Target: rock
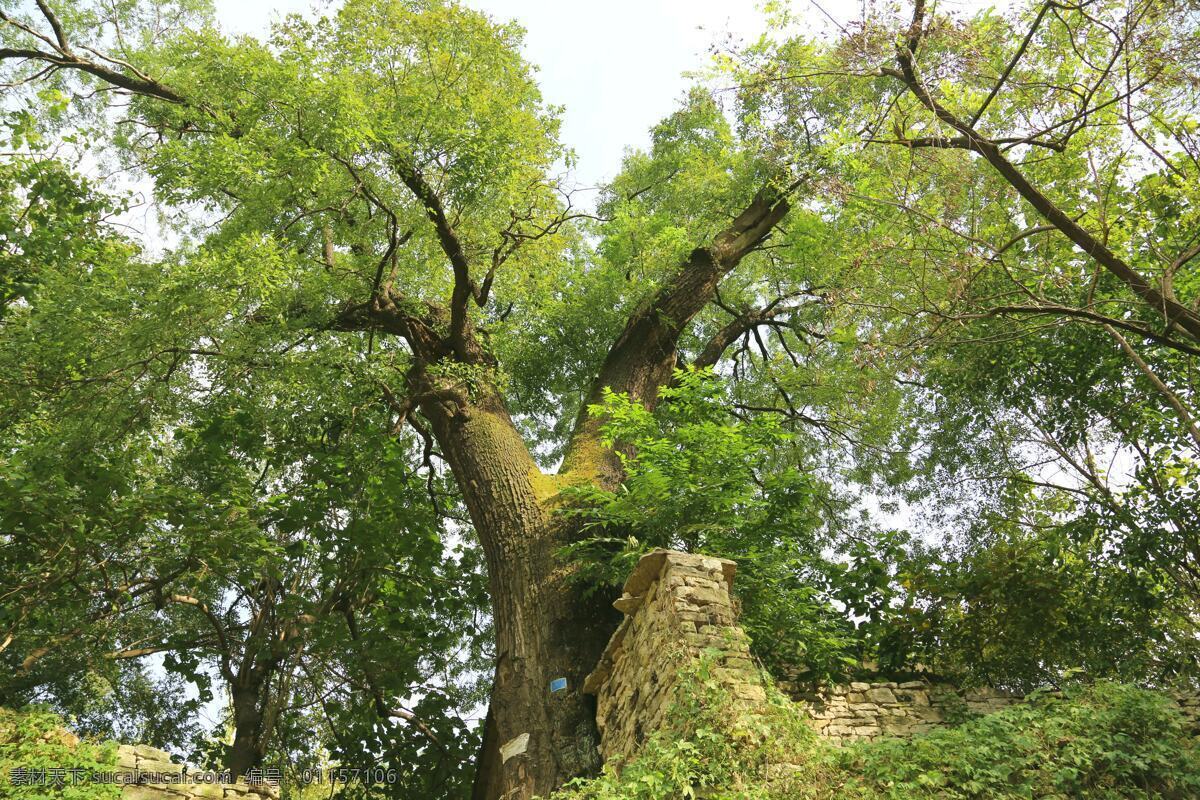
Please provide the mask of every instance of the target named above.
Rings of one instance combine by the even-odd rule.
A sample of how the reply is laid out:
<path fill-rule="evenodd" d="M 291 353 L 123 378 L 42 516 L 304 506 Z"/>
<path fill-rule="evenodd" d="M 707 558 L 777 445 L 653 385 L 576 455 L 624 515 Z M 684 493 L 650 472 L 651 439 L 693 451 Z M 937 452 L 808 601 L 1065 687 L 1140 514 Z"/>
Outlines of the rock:
<path fill-rule="evenodd" d="M 639 608 L 643 600 L 643 596 L 637 596 L 626 594 L 613 603 L 614 608 L 626 615 L 631 614 Z"/>
<path fill-rule="evenodd" d="M 137 765 L 137 769 L 144 773 L 155 773 L 178 774 L 183 771 L 183 765 L 174 763 L 169 761 L 160 761 L 140 760 Z"/>
<path fill-rule="evenodd" d="M 136 745 L 131 748 L 139 759 L 146 759 L 152 761 L 170 761 L 170 755 L 164 751 L 147 745 Z"/>
<path fill-rule="evenodd" d="M 121 794 L 122 800 L 164 800 L 164 794 L 161 789 L 151 786 L 133 784 L 122 787 Z"/>
<path fill-rule="evenodd" d="M 212 784 L 191 784 L 189 794 L 193 797 L 203 800 L 223 800 L 227 786 L 218 783 Z"/>
<path fill-rule="evenodd" d="M 878 704 L 891 703 L 896 703 L 896 698 L 891 689 L 884 687 L 870 689 L 866 694 L 870 701 Z"/>

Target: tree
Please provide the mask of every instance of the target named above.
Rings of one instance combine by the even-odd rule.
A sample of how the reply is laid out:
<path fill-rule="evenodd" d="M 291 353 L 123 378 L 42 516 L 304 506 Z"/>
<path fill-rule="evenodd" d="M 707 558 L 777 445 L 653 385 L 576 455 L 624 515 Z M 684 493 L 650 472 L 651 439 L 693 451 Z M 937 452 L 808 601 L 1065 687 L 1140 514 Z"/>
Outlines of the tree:
<path fill-rule="evenodd" d="M 530 796 L 553 788 L 594 760 L 590 713 L 579 687 L 611 631 L 612 612 L 579 598 L 552 554 L 572 535 L 551 513 L 555 487 L 585 480 L 613 488 L 620 475 L 616 457 L 599 447 L 597 422 L 581 412 L 557 475 L 543 474 L 516 428 L 500 389 L 498 357 L 484 336 L 504 319 L 489 302 L 497 275 L 546 267 L 573 213 L 558 203 L 546 173 L 557 154 L 553 118 L 543 107 L 516 51 L 517 32 L 457 7 L 442 4 L 350 3 L 333 22 L 288 22 L 277 34 L 277 55 L 254 43 L 230 44 L 203 32 L 158 47 L 145 55 L 142 68 L 124 67 L 122 54 L 96 57 L 72 39 L 87 10 L 63 22 L 47 4 L 38 4 L 47 35 L 14 16 L 10 27 L 36 40 L 34 48 L 11 48 L 3 54 L 54 72 L 72 68 L 139 96 L 131 122 L 147 128 L 163 145 L 146 148 L 144 134 L 127 136 L 127 149 L 145 159 L 161 190 L 223 206 L 229 218 L 217 237 L 267 235 L 288 248 L 317 247 L 317 263 L 297 252 L 298 278 L 329 282 L 325 297 L 301 296 L 296 312 L 322 328 L 395 338 L 404 344 L 403 384 L 395 412 L 432 435 L 449 463 L 487 557 L 497 662 L 487 742 L 491 748 L 529 733 L 526 755 L 479 770 L 487 792 Z M 671 374 L 686 327 L 714 296 L 719 281 L 760 245 L 787 211 L 796 175 L 730 152 L 739 166 L 727 205 L 736 209 L 731 222 L 710 211 L 686 236 L 693 242 L 624 324 L 584 392 L 595 401 L 604 389 L 626 392 L 649 406 Z M 550 699 L 547 686 L 557 677 L 568 678 L 567 693 Z M 538 302 L 537 285 L 513 302 Z M 251 90 L 229 96 L 231 81 Z M 245 185 L 251 172 L 265 179 Z"/>
<path fill-rule="evenodd" d="M 763 113 L 763 128 L 772 135 L 800 138 L 807 119 L 840 120 L 839 137 L 858 143 L 852 155 L 843 150 L 840 189 L 848 204 L 873 208 L 871 266 L 892 280 L 890 294 L 866 298 L 895 319 L 925 319 L 928 325 L 898 326 L 887 335 L 893 345 L 919 352 L 913 368 L 936 418 L 929 449 L 947 481 L 1017 481 L 1072 497 L 1075 513 L 1104 514 L 1111 544 L 1168 573 L 1179 592 L 1190 594 L 1195 528 L 1183 521 L 1195 500 L 1187 488 L 1196 453 L 1195 337 L 1186 318 L 1195 311 L 1195 228 L 1190 219 L 1197 183 L 1195 86 L 1182 75 L 1193 69 L 1197 19 L 1188 4 L 1035 3 L 1011 16 L 988 12 L 968 18 L 933 13 L 919 2 L 906 16 L 868 18 L 831 52 L 792 38 L 761 49 L 732 67 Z M 997 459 L 968 455 L 958 447 L 964 425 L 989 438 Z M 1113 456 L 1133 461 L 1137 470 L 1101 466 Z"/>
<path fill-rule="evenodd" d="M 0 52 L 14 86 L 49 81 L 78 101 L 125 97 L 109 147 L 132 173 L 151 175 L 162 206 L 194 212 L 177 218 L 186 242 L 166 258 L 115 260 L 107 275 L 129 268 L 140 278 L 125 346 L 71 359 L 43 354 L 68 377 L 62 397 L 45 392 L 44 408 L 65 412 L 95 384 L 132 404 L 154 469 L 188 460 L 162 459 L 150 444 L 165 431 L 215 432 L 199 465 L 224 495 L 268 465 L 297 493 L 324 432 L 353 419 L 356 447 L 370 455 L 411 427 L 402 451 L 356 471 L 384 503 L 409 503 L 411 466 L 444 460 L 485 559 L 495 645 L 494 678 L 475 787 L 477 797 L 531 797 L 595 766 L 594 722 L 581 687 L 616 623 L 604 597 L 583 585 L 559 554 L 589 536 L 577 517 L 561 513 L 564 494 L 618 492 L 631 454 L 607 443 L 604 415 L 588 412 L 614 396 L 652 413 L 681 365 L 715 366 L 733 379 L 733 408 L 743 415 L 776 415 L 790 431 L 807 430 L 806 446 L 771 454 L 776 470 L 824 470 L 859 484 L 893 489 L 914 478 L 913 452 L 937 382 L 912 388 L 914 373 L 938 376 L 939 360 L 911 343 L 928 335 L 926 299 L 943 312 L 964 295 L 953 270 L 977 264 L 979 252 L 945 248 L 931 282 L 914 257 L 886 270 L 869 265 L 871 246 L 904 244 L 907 224 L 927 218 L 905 198 L 887 198 L 896 215 L 865 213 L 856 199 L 895 176 L 873 145 L 879 125 L 891 122 L 907 152 L 956 148 L 979 155 L 1033 208 L 1099 264 L 1114 305 L 1136 298 L 1135 318 L 1039 297 L 1035 308 L 1191 356 L 1200 324 L 1188 304 L 1192 283 L 1153 281 L 1046 197 L 1000 147 L 1044 143 L 1037 133 L 1010 141 L 977 130 L 984 111 L 997 116 L 1006 71 L 971 122 L 949 109 L 917 71 L 933 41 L 921 3 L 898 52 L 894 28 L 883 23 L 828 49 L 803 40 L 759 44 L 732 70 L 738 89 L 726 106 L 700 88 L 654 130 L 649 152 L 631 154 L 594 215 L 578 211 L 558 167 L 572 156 L 557 140 L 558 110 L 546 106 L 520 53 L 520 29 L 442 0 L 352 0 L 328 19 L 285 19 L 268 42 L 222 37 L 196 3 L 165 4 L 149 17 L 130 4 L 76 4 L 68 10 L 40 0 L 30 12 L 4 11 L 6 46 Z M 74 295 L 77 316 L 59 329 L 55 342 L 97 341 L 92 304 L 64 274 L 59 285 L 5 313 L 5 336 L 43 339 L 53 303 Z M 316 519 L 297 524 L 253 491 L 233 530 L 247 542 L 286 548 L 323 528 Z M 282 576 L 261 568 L 233 585 L 255 607 L 288 607 Z M 920 200 L 945 205 L 950 228 L 961 220 L 961 186 L 936 174 Z M 263 694 L 230 668 L 226 680 L 246 690 L 247 730 L 262 730 Z M 282 363 L 304 390 L 261 419 L 254 410 L 286 395 L 269 378 Z M 341 611 L 351 645 L 357 623 L 336 594 L 315 600 L 317 624 Z M 273 442 L 300 408 L 296 457 L 273 460 Z M 370 659 L 356 668 L 381 717 L 391 710 Z M 908 116 L 919 106 L 957 133 L 925 139 Z M 1020 218 L 1010 198 L 991 209 L 989 237 Z M 214 585 L 190 607 L 209 617 L 228 584 Z M 385 513 L 369 539 L 412 537 Z M 274 672 L 284 654 L 272 650 L 246 674 Z M 100 292 L 111 321 L 131 296 Z M 866 559 L 873 593 L 886 581 L 886 565 Z M 1084 89 L 1079 120 L 1095 120 L 1097 94 Z M 357 507 L 344 495 L 315 507 L 340 515 Z M 987 319 L 1022 315 L 1007 305 L 968 313 Z M 277 641 L 300 639 L 288 626 L 298 609 L 288 608 Z M 795 65 L 834 77 L 816 88 Z M 907 102 L 878 91 L 885 79 L 902 89 Z M 345 412 L 328 421 L 313 411 L 331 403 Z M 1163 274 L 1184 274 L 1186 247 Z M 967 45 L 946 36 L 947 63 Z M 80 513 L 91 522 L 103 518 L 93 503 Z M 68 429 L 84 418 L 77 407 L 65 416 Z M 135 462 L 116 471 L 123 476 L 146 471 Z M 267 432 L 246 443 L 240 430 Z M 319 579 L 298 572 L 306 590 Z"/>

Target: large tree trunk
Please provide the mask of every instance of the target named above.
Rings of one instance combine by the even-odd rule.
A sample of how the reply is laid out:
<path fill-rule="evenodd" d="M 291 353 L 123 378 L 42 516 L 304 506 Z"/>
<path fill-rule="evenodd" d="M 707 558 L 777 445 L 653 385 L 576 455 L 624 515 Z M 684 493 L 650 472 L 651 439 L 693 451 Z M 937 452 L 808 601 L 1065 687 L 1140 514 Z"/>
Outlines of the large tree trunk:
<path fill-rule="evenodd" d="M 263 711 L 260 706 L 262 686 L 252 683 L 248 685 L 235 685 L 231 687 L 234 727 L 234 736 L 233 741 L 227 752 L 225 766 L 232 774 L 235 779 L 242 778 L 250 768 L 260 767 L 265 749 L 262 745 L 261 739 L 263 723 Z"/>
<path fill-rule="evenodd" d="M 594 771 L 599 765 L 593 701 L 581 693 L 582 682 L 595 665 L 620 617 L 602 597 L 584 598 L 580 586 L 571 584 L 571 568 L 556 557 L 556 551 L 571 540 L 574 528 L 552 513 L 560 488 L 580 480 L 613 489 L 621 478 L 618 460 L 600 445 L 599 421 L 581 413 L 559 476 L 543 475 L 513 424 L 500 394 L 490 387 L 476 385 L 469 391 L 419 371 L 410 376 L 423 415 L 429 420 L 464 498 L 486 556 L 496 640 L 496 668 L 484 750 L 478 763 L 475 800 L 522 800 L 551 792 L 568 779 Z M 708 247 L 697 248 L 652 302 L 633 317 L 611 348 L 588 396 L 597 401 L 605 387 L 625 393 L 653 407 L 659 387 L 670 379 L 680 333 L 712 296 L 720 279 L 767 236 L 789 207 L 780 191 L 762 190 Z M 466 329 L 459 350 L 480 363 L 488 363 Z M 420 349 L 433 350 L 422 329 L 410 325 L 406 336 Z M 565 688 L 552 690 L 552 682 L 565 679 Z"/>
<path fill-rule="evenodd" d="M 459 404 L 436 401 L 422 405 L 460 487 L 485 552 L 496 639 L 496 666 L 485 752 L 481 754 L 475 797 L 522 799 L 549 793 L 568 779 L 595 770 L 599 765 L 593 701 L 581 692 L 582 681 L 595 665 L 617 622 L 617 613 L 601 599 L 585 601 L 570 580 L 570 569 L 554 555 L 569 539 L 569 527 L 551 513 L 559 481 L 540 472 L 497 394 Z M 565 678 L 567 687 L 552 691 L 551 683 Z"/>

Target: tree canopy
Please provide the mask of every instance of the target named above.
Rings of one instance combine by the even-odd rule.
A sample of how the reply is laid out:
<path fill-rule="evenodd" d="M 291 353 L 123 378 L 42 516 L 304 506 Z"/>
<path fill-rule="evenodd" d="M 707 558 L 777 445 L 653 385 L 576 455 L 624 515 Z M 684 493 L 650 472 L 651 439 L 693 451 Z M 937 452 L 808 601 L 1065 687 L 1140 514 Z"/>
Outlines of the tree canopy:
<path fill-rule="evenodd" d="M 739 560 L 744 623 L 765 665 L 818 680 L 848 676 L 867 660 L 898 671 L 918 663 L 960 679 L 1025 689 L 1112 678 L 1155 686 L 1200 678 L 1197 371 L 1200 327 L 1200 9 L 1185 0 L 1030 2 L 1005 13 L 951 14 L 923 2 L 868 14 L 831 39 L 813 38 L 802 8 L 770 3 L 767 35 L 718 54 L 592 203 L 572 190 L 573 153 L 522 52 L 522 29 L 450 0 L 348 0 L 326 14 L 284 17 L 264 39 L 226 34 L 204 0 L 0 2 L 0 65 L 5 81 L 0 179 L 0 705 L 47 702 L 94 732 L 145 739 L 240 773 L 264 763 L 390 763 L 401 772 L 394 797 L 532 796 L 595 769 L 594 726 L 579 687 L 613 629 L 612 592 L 638 554 L 665 545 Z M 535 733 L 527 764 L 499 760 L 497 747 L 525 730 Z M 148 232 L 126 225 L 138 202 L 144 186 Z M 551 705 L 544 686 L 563 675 L 570 689 Z M 224 713 L 216 729 L 199 724 L 202 707 Z"/>

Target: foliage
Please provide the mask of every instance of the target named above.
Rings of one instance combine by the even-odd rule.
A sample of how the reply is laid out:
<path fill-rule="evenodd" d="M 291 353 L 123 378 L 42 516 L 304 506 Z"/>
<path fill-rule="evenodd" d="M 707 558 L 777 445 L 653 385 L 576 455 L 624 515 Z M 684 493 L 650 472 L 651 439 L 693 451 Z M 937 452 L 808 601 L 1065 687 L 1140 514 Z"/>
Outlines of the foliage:
<path fill-rule="evenodd" d="M 1133 681 L 1150 675 L 1163 682 L 1196 674 L 1196 646 L 1173 632 L 1187 629 L 1185 622 L 1174 617 L 1173 586 L 1157 571 L 1137 568 L 1111 549 L 1104 528 L 1084 528 L 1087 518 L 1065 525 L 1053 524 L 1052 508 L 1045 508 L 1033 497 L 1013 498 L 1022 510 L 1025 525 L 997 515 L 973 541 L 956 552 L 926 550 L 900 560 L 899 572 L 909 600 L 890 628 L 894 651 L 963 682 L 1008 686 L 1025 692 L 1037 687 L 1102 676 Z"/>
<path fill-rule="evenodd" d="M 563 495 L 575 504 L 566 512 L 579 517 L 593 535 L 565 548 L 563 555 L 579 564 L 578 576 L 593 591 L 620 586 L 639 556 L 656 546 L 708 553 L 738 561 L 737 593 L 742 606 L 741 623 L 751 635 L 755 653 L 773 668 L 791 671 L 800 668 L 813 680 L 843 675 L 865 656 L 873 656 L 874 640 L 893 599 L 891 568 L 901 551 L 899 534 L 861 530 L 858 537 L 838 538 L 829 510 L 847 502 L 816 477 L 797 438 L 770 416 L 731 418 L 728 384 L 710 371 L 679 370 L 654 411 L 612 392 L 591 413 L 602 415 L 604 440 L 620 454 L 626 478 L 614 492 L 591 486 L 568 488 Z M 844 558 L 829 557 L 831 547 L 842 551 Z"/>
<path fill-rule="evenodd" d="M 12 770 L 22 768 L 30 770 L 79 769 L 85 777 L 90 772 L 112 772 L 116 762 L 116 749 L 113 744 L 97 745 L 77 738 L 64 728 L 62 719 L 44 708 L 31 707 L 22 712 L 0 709 L 0 785 L 4 786 L 0 793 L 13 800 L 40 800 L 51 796 L 68 800 L 116 800 L 120 795 L 120 786 L 86 781 L 72 782 L 69 771 L 63 785 L 55 787 L 52 783 L 18 785 L 10 781 Z"/>
<path fill-rule="evenodd" d="M 771 797 L 769 783 L 783 772 L 798 770 L 797 779 L 806 781 L 815 789 L 828 788 L 841 779 L 835 748 L 818 740 L 789 700 L 770 687 L 767 702 L 760 713 L 748 714 L 726 692 L 706 659 L 700 659 L 683 669 L 663 726 L 651 733 L 636 755 L 625 764 L 606 763 L 603 776 L 575 781 L 552 796 L 552 800 L 681 800 L 701 797 L 727 800 Z M 852 795 L 810 795 L 827 797 Z"/>
<path fill-rule="evenodd" d="M 242 329 L 246 315 L 273 313 L 291 302 L 287 256 L 246 238 L 216 258 L 210 251 L 184 263 L 154 264 L 102 224 L 109 200 L 90 192 L 85 181 L 63 179 L 62 185 L 82 195 L 57 199 L 70 211 L 38 211 L 47 194 L 32 195 L 21 253 L 36 258 L 37 277 L 8 305 L 0 356 L 7 372 L 0 416 L 8 447 L 0 459 L 0 564 L 16 591 L 0 611 L 5 630 L 21 632 L 17 646 L 4 649 L 0 697 L 10 706 L 40 699 L 77 718 L 82 730 L 180 749 L 203 763 L 224 759 L 224 746 L 194 724 L 198 708 L 226 693 L 235 665 L 257 665 L 276 673 L 254 702 L 265 714 L 285 703 L 309 711 L 280 721 L 272 761 L 309 764 L 322 749 L 349 763 L 417 763 L 432 745 L 427 736 L 386 716 L 356 687 L 371 681 L 378 692 L 408 696 L 420 686 L 419 705 L 437 741 L 431 768 L 400 788 L 417 792 L 466 780 L 478 738 L 457 712 L 479 701 L 476 673 L 486 641 L 477 633 L 483 574 L 471 547 L 444 543 L 440 509 L 457 501 L 441 480 L 409 466 L 413 439 L 366 436 L 371 427 L 393 425 L 377 389 L 394 367 L 362 365 L 351 347 L 335 354 L 295 347 L 302 334 L 277 330 L 265 341 Z M 166 676 L 152 681 L 132 659 L 158 653 Z M 197 695 L 160 711 L 162 696 L 178 697 L 190 683 Z M 265 634 L 294 641 L 282 652 L 261 646 Z M 46 254 L 35 246 L 44 239 L 72 252 Z M 332 727 L 356 731 L 338 742 Z M 147 358 L 130 356 L 157 342 Z M 202 352 L 221 356 L 201 365 Z M 402 657 L 396 642 L 412 645 Z"/>
<path fill-rule="evenodd" d="M 1099 683 L 1064 695 L 1042 694 L 1023 704 L 906 740 L 895 739 L 837 747 L 816 737 L 792 703 L 771 690 L 766 705 L 755 713 L 730 713 L 737 703 L 724 694 L 702 663 L 681 684 L 664 728 L 652 734 L 637 755 L 624 765 L 607 765 L 603 777 L 578 781 L 553 796 L 558 800 L 670 800 L 701 797 L 746 800 L 817 800 L 825 798 L 967 800 L 1016 800 L 1020 798 L 1183 798 L 1193 796 L 1200 784 L 1200 755 L 1194 737 L 1183 731 L 1179 714 L 1164 696 L 1123 684 Z"/>
<path fill-rule="evenodd" d="M 1123 684 L 1100 683 L 1062 696 L 1044 694 L 1008 709 L 906 741 L 886 741 L 853 747 L 845 756 L 846 769 L 860 772 L 862 785 L 886 798 L 930 797 L 945 798 L 1186 798 L 1200 790 L 1200 757 L 1195 738 L 1184 731 L 1177 711 L 1165 696 Z"/>
<path fill-rule="evenodd" d="M 917 18 L 880 6 L 827 42 L 812 39 L 782 3 L 769 3 L 769 35 L 718 59 L 602 189 L 597 208 L 580 214 L 566 175 L 574 159 L 521 51 L 523 31 L 451 0 L 348 0 L 327 14 L 282 19 L 264 39 L 222 34 L 205 0 L 3 3 L 4 153 L 0 168 L 0 693 L 5 703 L 46 700 L 91 730 L 144 734 L 209 760 L 228 757 L 226 744 L 189 730 L 182 716 L 151 725 L 148 697 L 187 683 L 206 704 L 228 692 L 257 718 L 259 756 L 303 765 L 323 756 L 403 764 L 410 795 L 463 794 L 478 732 L 462 718 L 483 701 L 491 658 L 483 552 L 495 578 L 507 567 L 483 511 L 510 511 L 558 545 L 585 531 L 566 551 L 593 592 L 610 590 L 648 546 L 680 547 L 737 558 L 745 622 L 765 663 L 828 677 L 867 657 L 897 668 L 918 659 L 971 678 L 1027 687 L 1079 675 L 1159 681 L 1197 676 L 1198 519 L 1196 338 L 1185 329 L 1200 297 L 1197 253 L 1200 20 L 1192 3 L 1102 0 L 1078 6 L 1039 2 L 966 16 L 919 4 Z M 616 447 L 623 476 L 524 474 L 514 481 L 471 480 L 462 465 L 494 462 L 493 441 L 462 420 L 513 420 L 515 449 L 548 470 L 599 397 L 604 443 Z M 729 224 L 767 197 L 788 207 L 736 261 L 685 286 L 704 307 L 680 320 L 654 306 L 665 288 L 727 252 Z M 639 345 L 632 318 L 656 327 L 654 362 L 631 365 L 636 391 L 600 394 L 610 355 Z M 113 222 L 132 207 L 120 182 L 148 181 L 168 237 L 135 234 Z M 507 510 L 465 495 L 523 483 L 537 496 Z M 575 518 L 549 517 L 550 487 L 566 487 Z M 167 677 L 149 682 L 142 659 L 158 655 Z M 77 165 L 99 163 L 115 180 L 84 179 Z M 1149 300 L 1138 278 L 1179 308 Z"/>

